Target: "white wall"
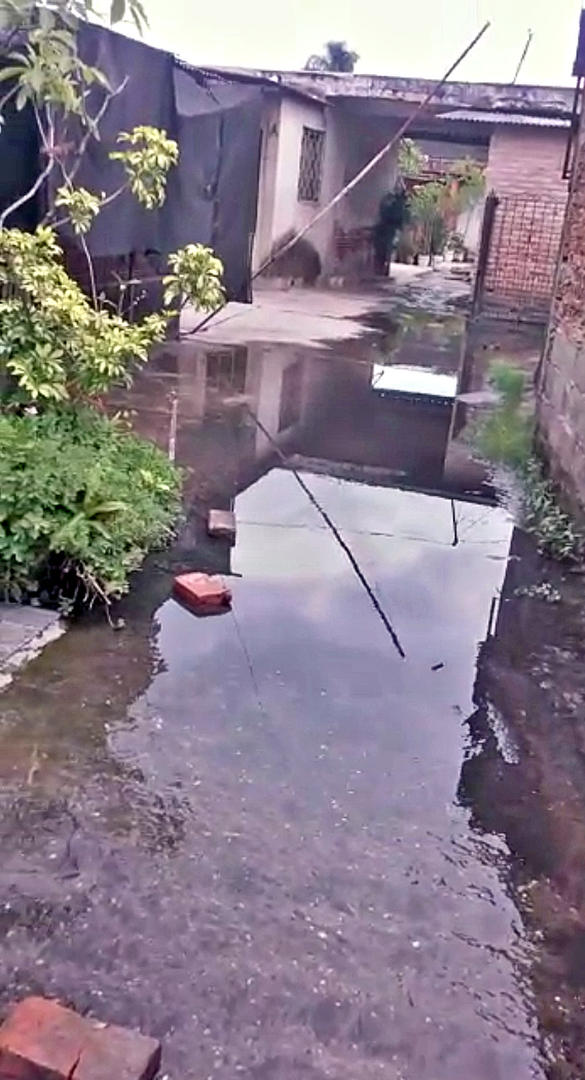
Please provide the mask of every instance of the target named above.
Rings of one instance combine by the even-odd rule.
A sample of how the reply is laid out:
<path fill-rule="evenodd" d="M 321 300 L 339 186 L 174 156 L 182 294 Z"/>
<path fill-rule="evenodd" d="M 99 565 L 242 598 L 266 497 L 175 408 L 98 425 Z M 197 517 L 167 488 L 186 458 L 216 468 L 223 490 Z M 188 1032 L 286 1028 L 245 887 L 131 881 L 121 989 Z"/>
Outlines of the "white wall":
<path fill-rule="evenodd" d="M 277 162 L 279 147 L 280 99 L 276 98 L 265 98 L 261 128 L 261 152 L 256 229 L 253 257 L 253 268 L 254 272 L 264 262 L 271 250 L 273 239 L 273 221 Z"/>
<path fill-rule="evenodd" d="M 263 125 L 263 148 L 261 166 L 258 214 L 253 264 L 255 269 L 265 260 L 277 240 L 292 229 L 296 230 L 305 226 L 327 198 L 323 184 L 319 203 L 300 202 L 297 195 L 302 134 L 304 126 L 326 131 L 326 106 L 284 96 L 279 102 L 266 104 Z M 327 137 L 324 154 L 327 155 Z"/>
<path fill-rule="evenodd" d="M 485 198 L 483 195 L 479 201 L 471 207 L 460 214 L 457 220 L 456 230 L 463 238 L 466 247 L 472 254 L 477 255 L 479 252 L 485 204 Z"/>
<path fill-rule="evenodd" d="M 391 137 L 398 124 L 392 120 L 372 120 L 347 114 L 341 104 L 323 105 L 285 96 L 278 102 L 267 102 L 263 122 L 263 140 L 256 235 L 253 264 L 256 270 L 267 257 L 276 241 L 289 231 L 303 228 L 313 217 L 371 158 Z M 334 237 L 336 227 L 346 231 L 372 225 L 376 219 L 380 200 L 393 186 L 397 175 L 397 150 L 391 153 L 347 196 L 307 234 L 307 239 L 318 249 L 324 274 L 337 270 Z M 303 202 L 298 200 L 298 183 L 302 133 L 305 126 L 325 131 L 325 139 L 320 202 Z"/>

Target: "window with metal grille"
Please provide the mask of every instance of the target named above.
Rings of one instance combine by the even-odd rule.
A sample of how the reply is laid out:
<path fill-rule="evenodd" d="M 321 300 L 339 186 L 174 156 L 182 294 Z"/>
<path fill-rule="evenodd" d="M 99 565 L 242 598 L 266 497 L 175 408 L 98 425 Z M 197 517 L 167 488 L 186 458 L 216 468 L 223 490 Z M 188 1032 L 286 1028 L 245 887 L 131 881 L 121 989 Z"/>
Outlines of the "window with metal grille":
<path fill-rule="evenodd" d="M 206 383 L 207 389 L 225 392 L 244 393 L 245 387 L 247 364 L 247 349 L 243 346 L 236 346 L 230 349 L 209 351 L 206 358 Z"/>
<path fill-rule="evenodd" d="M 320 197 L 322 174 L 322 166 L 325 136 L 324 131 L 303 126 L 300 159 L 298 187 L 298 201 L 318 202 Z"/>

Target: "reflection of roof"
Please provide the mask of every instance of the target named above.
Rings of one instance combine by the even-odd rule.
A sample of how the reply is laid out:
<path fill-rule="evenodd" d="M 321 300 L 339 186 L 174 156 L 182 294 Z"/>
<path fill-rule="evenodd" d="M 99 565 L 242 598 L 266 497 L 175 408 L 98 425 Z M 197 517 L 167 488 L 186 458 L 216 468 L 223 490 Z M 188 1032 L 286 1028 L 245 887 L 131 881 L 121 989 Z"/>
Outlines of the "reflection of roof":
<path fill-rule="evenodd" d="M 482 111 L 460 109 L 440 114 L 440 119 L 450 121 L 454 120 L 481 123 L 526 126 L 570 128 L 570 120 L 551 116 L 540 116 L 518 113 Z"/>
<path fill-rule="evenodd" d="M 454 400 L 457 393 L 457 374 L 438 373 L 428 369 L 403 365 L 386 365 L 374 364 L 371 379 L 371 386 L 374 391 L 408 394 L 426 397 L 442 398 L 448 400 Z"/>

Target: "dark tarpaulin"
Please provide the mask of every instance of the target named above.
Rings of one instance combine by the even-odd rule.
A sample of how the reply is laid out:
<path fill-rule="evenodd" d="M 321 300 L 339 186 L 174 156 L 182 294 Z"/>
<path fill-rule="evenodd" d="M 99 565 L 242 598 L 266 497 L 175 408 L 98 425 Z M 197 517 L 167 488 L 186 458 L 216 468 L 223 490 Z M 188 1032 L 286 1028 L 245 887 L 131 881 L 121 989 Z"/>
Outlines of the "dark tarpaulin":
<path fill-rule="evenodd" d="M 176 67 L 174 75 L 175 99 L 177 110 L 180 163 L 169 179 L 169 197 L 163 211 L 167 241 L 171 250 L 194 240 L 209 244 L 224 261 L 227 295 L 243 300 L 250 299 L 250 264 L 251 240 L 255 229 L 258 185 L 261 117 L 263 95 L 260 87 L 207 79 L 201 86 L 189 71 Z M 196 228 L 198 236 L 191 235 Z"/>
<path fill-rule="evenodd" d="M 11 103 L 6 107 L 3 123 L 0 127 L 0 211 L 14 203 L 31 185 L 39 167 L 39 142 L 32 109 L 28 107 L 18 112 Z M 35 227 L 39 217 L 38 199 L 33 198 L 25 203 L 12 214 L 7 224 L 27 230 Z"/>
<path fill-rule="evenodd" d="M 109 161 L 109 153 L 117 147 L 118 132 L 127 131 L 140 124 L 164 129 L 174 139 L 177 129 L 173 84 L 174 59 L 170 54 L 149 47 L 107 30 L 85 24 L 78 31 L 78 49 L 83 60 L 106 75 L 113 89 L 121 87 L 126 79 L 124 89 L 111 100 L 99 126 L 100 140 L 91 139 L 74 182 L 96 193 L 112 194 L 125 180 L 121 163 Z M 160 211 L 146 211 L 129 192 L 125 192 L 99 214 L 87 238 L 90 251 L 95 257 L 124 255 L 134 252 L 165 251 L 163 225 Z M 94 115 L 102 101 L 102 89 L 92 92 L 91 109 Z M 63 181 L 55 170 L 52 181 L 57 187 Z"/>
<path fill-rule="evenodd" d="M 110 103 L 100 125 L 100 141 L 91 139 L 74 183 L 95 192 L 110 194 L 125 180 L 121 164 L 108 160 L 118 134 L 141 124 L 162 128 L 179 143 L 180 164 L 170 172 L 165 206 L 159 210 L 146 211 L 126 192 L 101 212 L 87 237 L 89 249 L 96 260 L 148 254 L 161 264 L 168 253 L 191 242 L 210 245 L 224 262 L 226 287 L 229 299 L 250 300 L 250 252 L 255 223 L 258 185 L 262 89 L 255 85 L 244 85 L 207 77 L 178 63 L 172 55 L 103 28 L 84 24 L 79 31 L 79 50 L 83 60 L 105 72 L 114 89 L 126 81 L 124 88 Z M 33 118 L 24 113 L 8 119 L 0 134 L 1 171 L 0 208 L 24 191 L 26 175 L 32 184 L 38 164 L 36 132 Z M 34 212 L 8 223 L 32 228 L 43 214 L 39 206 Z M 70 250 L 78 245 L 70 229 L 62 229 L 65 246 Z M 57 169 L 51 179 L 55 187 L 62 183 Z M 91 111 L 99 107 L 98 89 Z"/>

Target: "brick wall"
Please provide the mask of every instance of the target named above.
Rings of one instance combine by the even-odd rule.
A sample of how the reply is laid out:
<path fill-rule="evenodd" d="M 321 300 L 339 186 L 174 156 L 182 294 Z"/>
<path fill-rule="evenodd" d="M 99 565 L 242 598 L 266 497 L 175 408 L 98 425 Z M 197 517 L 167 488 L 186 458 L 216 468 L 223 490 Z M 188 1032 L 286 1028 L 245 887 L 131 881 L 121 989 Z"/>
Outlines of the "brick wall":
<path fill-rule="evenodd" d="M 572 183 L 547 345 L 544 354 L 539 396 L 539 437 L 549 462 L 552 475 L 562 486 L 568 502 L 581 518 L 585 518 L 585 127 L 582 121 L 577 159 Z"/>
<path fill-rule="evenodd" d="M 567 129 L 510 126 L 496 129 L 491 137 L 486 174 L 487 190 L 494 190 L 499 196 L 514 196 L 523 194 L 545 198 L 565 200 L 567 193 L 567 182 L 562 179 L 562 169 L 568 135 Z"/>
<path fill-rule="evenodd" d="M 486 176 L 488 191 L 494 191 L 498 198 L 485 279 L 484 305 L 546 320 L 552 295 L 555 270 L 567 198 L 567 182 L 561 178 L 567 138 L 567 129 L 524 128 L 511 126 L 496 130 L 491 138 Z"/>

